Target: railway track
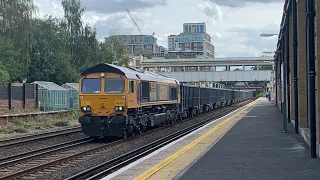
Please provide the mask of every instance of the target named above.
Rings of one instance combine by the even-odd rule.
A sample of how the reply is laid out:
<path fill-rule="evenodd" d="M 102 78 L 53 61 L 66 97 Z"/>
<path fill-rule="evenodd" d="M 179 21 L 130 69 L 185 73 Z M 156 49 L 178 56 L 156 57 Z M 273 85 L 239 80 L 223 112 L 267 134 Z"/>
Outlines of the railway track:
<path fill-rule="evenodd" d="M 65 135 L 73 133 L 81 132 L 81 127 L 79 126 L 75 126 L 77 127 L 73 127 L 60 130 L 51 131 L 42 133 L 32 134 L 24 136 L 14 138 L 10 138 L 2 140 L 0 140 L 0 148 L 5 147 L 6 147 L 23 143 L 30 142 L 43 139 L 50 138 L 58 136 Z"/>
<path fill-rule="evenodd" d="M 60 159 L 62 159 L 70 155 L 80 151 L 87 151 L 92 149 L 92 147 L 101 146 L 101 144 L 94 144 L 94 139 L 89 137 L 80 139 L 71 141 L 48 147 L 15 155 L 6 157 L 0 159 L 0 179 L 9 179 L 15 177 L 24 173 L 30 172 L 39 168 L 47 165 Z"/>
<path fill-rule="evenodd" d="M 82 179 L 89 180 L 100 179 L 125 166 L 151 153 L 172 142 L 192 132 L 213 121 L 228 114 L 239 107 L 226 111 L 219 114 L 211 118 L 209 118 L 194 125 L 167 136 L 156 141 L 134 150 L 111 160 L 98 165 L 87 170 L 72 176 L 64 180 L 77 180 Z"/>
<path fill-rule="evenodd" d="M 25 152 L 6 157 L 0 158 L 0 167 L 5 165 L 9 165 L 11 164 L 20 162 L 20 161 L 29 159 L 37 157 L 43 155 L 47 153 L 50 153 L 66 149 L 74 146 L 83 144 L 89 142 L 91 142 L 95 139 L 88 137 L 87 138 L 77 139 L 79 140 L 70 141 L 55 145 L 47 147 L 41 149 L 37 149 L 32 151 Z"/>
<path fill-rule="evenodd" d="M 107 143 L 92 143 L 92 139 L 85 139 L 72 142 L 65 143 L 44 149 L 33 151 L 35 152 L 24 153 L 13 156 L 0 159 L 0 180 L 5 179 L 11 179 L 29 177 L 37 177 L 44 173 L 49 173 L 55 170 L 56 167 L 70 166 L 83 160 L 94 156 L 116 145 L 124 143 L 128 141 L 133 141 L 141 136 L 128 137 L 129 138 Z M 228 107 L 215 115 L 211 118 L 201 121 L 201 122 L 154 142 L 116 158 L 87 170 L 80 174 L 73 176 L 67 179 L 75 179 L 87 177 L 97 178 L 125 165 L 175 140 L 187 134 L 216 119 L 225 115 L 238 108 L 239 104 L 235 107 Z M 142 134 L 142 136 L 152 133 L 152 131 L 156 131 L 166 127 L 157 128 Z M 194 118 L 203 117 L 213 112 L 202 115 Z M 96 172 L 101 171 L 101 174 Z"/>

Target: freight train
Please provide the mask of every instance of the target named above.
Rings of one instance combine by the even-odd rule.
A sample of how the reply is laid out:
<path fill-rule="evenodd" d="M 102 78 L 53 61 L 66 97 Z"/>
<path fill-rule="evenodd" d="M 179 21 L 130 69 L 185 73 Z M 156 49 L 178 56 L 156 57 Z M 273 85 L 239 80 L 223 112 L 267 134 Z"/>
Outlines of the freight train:
<path fill-rule="evenodd" d="M 155 73 L 141 70 L 102 63 L 89 68 L 82 72 L 79 79 L 79 94 L 80 116 L 79 120 L 83 133 L 91 137 L 121 137 L 125 138 L 136 133 L 140 133 L 152 127 L 165 125 L 217 109 L 234 103 L 253 98 L 255 96 L 254 92 L 242 91 L 238 90 L 213 88 L 182 84 L 178 82 L 178 80 Z"/>

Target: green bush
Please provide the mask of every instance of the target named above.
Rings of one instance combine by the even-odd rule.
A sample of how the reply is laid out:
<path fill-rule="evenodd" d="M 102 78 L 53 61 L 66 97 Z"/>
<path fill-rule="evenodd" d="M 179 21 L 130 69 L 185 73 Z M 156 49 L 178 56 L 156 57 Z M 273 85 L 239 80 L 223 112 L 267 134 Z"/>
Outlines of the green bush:
<path fill-rule="evenodd" d="M 23 127 L 15 127 L 14 130 L 16 133 L 26 133 L 29 131 Z"/>
<path fill-rule="evenodd" d="M 54 123 L 55 126 L 60 127 L 69 126 L 69 121 L 65 120 L 60 120 L 62 121 L 58 121 Z"/>

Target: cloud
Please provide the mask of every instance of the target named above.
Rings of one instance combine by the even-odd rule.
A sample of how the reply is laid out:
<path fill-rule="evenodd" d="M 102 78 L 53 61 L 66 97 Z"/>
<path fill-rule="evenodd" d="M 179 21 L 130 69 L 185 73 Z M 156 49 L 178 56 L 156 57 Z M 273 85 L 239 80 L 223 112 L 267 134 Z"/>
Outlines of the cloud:
<path fill-rule="evenodd" d="M 39 11 L 36 15 L 36 17 L 44 17 L 46 15 L 51 15 L 55 17 L 63 17 L 63 9 L 61 5 L 61 2 L 59 2 L 56 0 L 35 0 L 34 3 L 39 9 Z"/>
<path fill-rule="evenodd" d="M 166 6 L 167 4 L 167 0 L 82 0 L 82 6 L 86 8 L 86 10 L 90 11 L 94 11 L 100 13 L 106 13 L 108 14 L 117 12 L 121 12 L 125 11 L 124 7 L 121 5 L 124 4 L 129 11 L 141 10 L 147 8 L 152 8 L 159 5 L 160 6 Z"/>
<path fill-rule="evenodd" d="M 135 25 L 130 18 L 127 13 L 122 13 L 118 12 L 120 13 L 115 13 L 108 15 L 100 15 L 99 21 L 98 19 L 95 24 L 95 28 L 97 29 L 98 38 L 103 40 L 105 36 L 106 37 L 114 33 L 117 34 L 127 35 L 136 34 L 140 34 L 137 27 Z M 139 13 L 139 19 L 136 13 L 133 13 L 133 17 L 138 25 L 139 28 L 144 35 L 151 35 L 153 32 L 151 28 L 150 27 L 157 25 L 161 24 L 160 23 L 156 21 L 152 21 L 152 16 L 148 13 Z M 163 36 L 164 35 L 160 34 L 156 36 L 163 37 Z M 165 41 L 162 37 L 161 42 Z"/>
<path fill-rule="evenodd" d="M 99 21 L 97 22 L 95 26 L 97 30 L 98 35 L 101 36 L 108 36 L 111 32 L 116 31 L 117 34 L 129 34 L 135 31 L 133 26 L 128 23 L 130 23 L 128 19 L 126 18 L 126 14 L 112 14 L 105 18 L 105 20 Z"/>
<path fill-rule="evenodd" d="M 211 35 L 215 50 L 216 57 L 245 56 L 258 56 L 262 55 L 262 51 L 275 51 L 277 41 L 276 37 L 270 38 L 263 38 L 259 36 L 261 32 L 271 33 L 275 33 L 279 32 L 280 23 L 283 10 L 283 0 L 210 0 L 167 0 L 163 1 L 159 0 L 82 0 L 83 7 L 86 7 L 84 21 L 88 22 L 96 27 L 99 40 L 104 40 L 104 37 L 109 36 L 112 31 L 116 30 L 117 34 L 140 34 L 122 5 L 123 2 L 130 11 L 141 30 L 143 34 L 151 34 L 155 32 L 158 39 L 158 44 L 167 47 L 167 36 L 171 34 L 178 34 L 183 31 L 183 23 L 192 22 L 205 22 L 207 26 L 207 33 Z M 34 0 L 39 6 L 41 15 L 48 13 L 54 16 L 63 17 L 63 10 L 61 6 L 61 0 Z M 137 2 L 143 5 L 133 4 Z M 270 2 L 280 2 L 278 3 L 268 3 Z"/>
<path fill-rule="evenodd" d="M 212 2 L 222 6 L 235 7 L 243 7 L 248 4 L 251 3 L 282 3 L 285 1 L 283 0 L 209 0 Z"/>
<path fill-rule="evenodd" d="M 275 44 L 277 37 L 267 38 L 260 37 L 261 32 L 268 32 L 266 31 L 278 32 L 279 28 L 278 24 L 268 24 L 262 27 L 253 27 L 249 26 L 245 27 L 235 26 L 231 26 L 224 31 L 224 37 L 218 38 L 215 36 L 212 38 L 215 43 L 216 50 L 218 57 L 223 56 L 261 56 L 263 51 L 275 51 Z"/>
<path fill-rule="evenodd" d="M 198 5 L 198 8 L 202 11 L 208 16 L 213 18 L 216 24 L 218 24 L 222 22 L 223 15 L 222 12 L 221 8 L 215 3 L 211 2 L 207 0 L 204 1 L 204 2 Z"/>

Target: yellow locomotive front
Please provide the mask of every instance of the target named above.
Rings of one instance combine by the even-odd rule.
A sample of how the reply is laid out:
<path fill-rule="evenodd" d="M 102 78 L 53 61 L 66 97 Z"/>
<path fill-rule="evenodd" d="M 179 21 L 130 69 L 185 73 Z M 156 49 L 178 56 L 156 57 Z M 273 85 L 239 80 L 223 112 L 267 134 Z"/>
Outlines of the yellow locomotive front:
<path fill-rule="evenodd" d="M 79 103 L 81 111 L 81 115 L 79 121 L 82 127 L 83 132 L 87 135 L 92 137 L 115 136 L 120 136 L 124 133 L 122 129 L 126 129 L 126 120 L 127 109 L 128 81 L 126 77 L 116 72 L 110 71 L 110 69 L 90 69 L 92 70 L 85 73 L 83 73 L 79 80 Z"/>
<path fill-rule="evenodd" d="M 117 74 L 105 73 L 95 73 L 81 78 L 79 83 L 81 88 L 79 93 L 80 97 L 81 115 L 90 114 L 96 116 L 112 116 L 122 114 L 120 115 L 125 115 L 126 109 L 126 95 L 125 91 L 126 87 L 125 88 L 126 81 L 125 77 L 123 77 Z"/>

